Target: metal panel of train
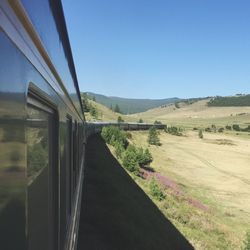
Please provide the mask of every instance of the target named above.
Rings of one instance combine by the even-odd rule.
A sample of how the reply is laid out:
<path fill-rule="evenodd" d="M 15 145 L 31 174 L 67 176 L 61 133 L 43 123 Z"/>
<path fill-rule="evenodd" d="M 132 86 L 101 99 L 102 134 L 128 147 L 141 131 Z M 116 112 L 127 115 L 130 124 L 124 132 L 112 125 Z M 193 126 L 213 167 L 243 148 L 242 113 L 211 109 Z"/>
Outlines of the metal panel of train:
<path fill-rule="evenodd" d="M 128 123 L 124 122 L 120 123 L 112 122 L 87 122 L 86 124 L 85 122 L 86 132 L 86 137 L 88 137 L 93 134 L 101 132 L 102 128 L 108 126 L 113 126 L 118 127 L 123 130 L 148 130 L 152 127 L 154 127 L 157 129 L 165 129 L 166 125 L 162 124 L 141 123 Z"/>
<path fill-rule="evenodd" d="M 82 179 L 84 148 L 84 135 L 83 124 L 84 120 L 77 81 L 70 47 L 63 14 L 61 2 L 56 0 L 51 1 L 47 0 L 32 1 L 32 0 L 13 1 L 1 0 L 0 5 L 0 239 L 1 249 L 6 250 L 32 249 L 37 250 L 74 249 L 76 244 Z"/>
<path fill-rule="evenodd" d="M 149 129 L 153 124 L 119 123 L 85 123 L 78 84 L 65 23 L 61 2 L 57 0 L 24 0 L 20 1 L 10 0 L 0 0 L 0 7 L 0 168 L 0 248 L 4 250 L 52 250 L 75 249 L 76 247 L 82 188 L 85 145 L 88 136 L 94 133 L 99 133 L 104 126 L 117 126 L 125 130 Z M 160 129 L 164 125 L 155 125 Z"/>

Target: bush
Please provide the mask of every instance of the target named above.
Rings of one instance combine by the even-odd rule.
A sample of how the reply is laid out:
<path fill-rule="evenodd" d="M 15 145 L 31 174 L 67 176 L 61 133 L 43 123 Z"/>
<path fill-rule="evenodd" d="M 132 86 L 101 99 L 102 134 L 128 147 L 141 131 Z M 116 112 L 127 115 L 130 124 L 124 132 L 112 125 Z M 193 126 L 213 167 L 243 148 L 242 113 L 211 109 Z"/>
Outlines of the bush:
<path fill-rule="evenodd" d="M 240 131 L 240 126 L 237 124 L 233 124 L 232 129 L 236 131 Z"/>
<path fill-rule="evenodd" d="M 126 133 L 118 128 L 119 127 L 110 126 L 108 127 L 103 127 L 102 130 L 101 135 L 105 141 L 105 142 L 114 146 L 116 142 L 120 143 L 123 147 L 126 147 L 127 144 Z"/>
<path fill-rule="evenodd" d="M 161 201 L 165 199 L 165 194 L 164 194 L 159 186 L 155 180 L 156 179 L 152 179 L 149 185 L 150 190 L 150 194 L 159 201 Z"/>
<path fill-rule="evenodd" d="M 135 173 L 137 175 L 139 175 L 139 169 L 138 158 L 136 150 L 136 147 L 132 145 L 129 145 L 124 153 L 122 163 L 125 168 L 129 171 Z"/>
<path fill-rule="evenodd" d="M 98 111 L 96 107 L 90 104 L 89 105 L 88 109 L 89 108 L 90 115 L 96 119 L 98 118 Z"/>
<path fill-rule="evenodd" d="M 138 122 L 139 123 L 143 123 L 143 120 L 140 118 Z"/>
<path fill-rule="evenodd" d="M 163 123 L 160 121 L 155 120 L 154 124 L 157 125 L 161 125 Z"/>
<path fill-rule="evenodd" d="M 181 129 L 174 126 L 170 127 L 167 127 L 164 129 L 166 133 L 167 133 L 178 136 L 182 136 Z"/>
<path fill-rule="evenodd" d="M 242 250 L 250 250 L 250 231 L 249 229 L 246 233 L 245 240 L 243 241 L 243 245 Z"/>
<path fill-rule="evenodd" d="M 174 104 L 177 109 L 181 108 L 180 107 L 178 102 L 175 102 Z"/>
<path fill-rule="evenodd" d="M 241 129 L 241 131 L 246 132 L 250 132 L 250 125 L 247 125 L 249 126 L 243 129 Z"/>
<path fill-rule="evenodd" d="M 218 132 L 221 133 L 224 131 L 224 127 L 223 129 L 222 127 L 218 129 Z"/>
<path fill-rule="evenodd" d="M 213 132 L 216 132 L 216 127 L 213 123 L 212 126 L 211 125 Z"/>
<path fill-rule="evenodd" d="M 211 128 L 209 127 L 208 127 L 204 129 L 206 130 L 204 131 L 208 132 L 212 132 Z"/>
<path fill-rule="evenodd" d="M 203 139 L 203 133 L 201 129 L 200 128 L 198 135 L 200 139 Z"/>
<path fill-rule="evenodd" d="M 158 134 L 156 129 L 154 126 L 149 129 L 148 139 L 148 143 L 151 145 L 155 145 L 159 146 L 161 145 L 160 140 L 158 136 Z"/>
<path fill-rule="evenodd" d="M 115 149 L 115 153 L 117 158 L 121 159 L 123 154 L 125 150 L 124 146 L 119 142 L 117 141 L 115 141 L 114 145 Z"/>
<path fill-rule="evenodd" d="M 126 133 L 126 137 L 129 139 L 132 139 L 132 134 L 131 133 L 127 131 Z"/>
<path fill-rule="evenodd" d="M 228 130 L 232 130 L 232 127 L 228 125 L 227 125 L 224 127 Z"/>
<path fill-rule="evenodd" d="M 196 131 L 199 129 L 195 127 L 194 126 L 193 130 Z"/>
<path fill-rule="evenodd" d="M 141 165 L 141 167 L 149 165 L 152 161 L 153 159 L 151 154 L 147 148 L 144 152 L 143 148 L 138 148 L 136 154 L 137 152 L 137 160 L 140 167 Z"/>
<path fill-rule="evenodd" d="M 119 123 L 123 123 L 124 121 L 121 116 L 118 116 L 117 121 Z"/>

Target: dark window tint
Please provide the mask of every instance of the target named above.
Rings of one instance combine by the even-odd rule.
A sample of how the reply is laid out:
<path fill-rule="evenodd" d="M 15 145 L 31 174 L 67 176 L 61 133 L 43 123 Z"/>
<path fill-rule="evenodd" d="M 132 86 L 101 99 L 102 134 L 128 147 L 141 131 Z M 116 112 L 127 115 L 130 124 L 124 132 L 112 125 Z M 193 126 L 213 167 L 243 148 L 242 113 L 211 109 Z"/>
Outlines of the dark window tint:
<path fill-rule="evenodd" d="M 53 233 L 54 223 L 53 223 L 55 216 L 53 216 L 53 190 L 52 181 L 53 177 L 52 164 L 52 143 L 51 136 L 53 113 L 47 112 L 41 109 L 32 106 L 28 106 L 28 121 L 26 133 L 27 137 L 27 166 L 28 164 L 27 173 L 28 182 L 27 197 L 27 212 L 28 234 L 28 249 L 45 250 L 54 249 L 53 244 Z"/>

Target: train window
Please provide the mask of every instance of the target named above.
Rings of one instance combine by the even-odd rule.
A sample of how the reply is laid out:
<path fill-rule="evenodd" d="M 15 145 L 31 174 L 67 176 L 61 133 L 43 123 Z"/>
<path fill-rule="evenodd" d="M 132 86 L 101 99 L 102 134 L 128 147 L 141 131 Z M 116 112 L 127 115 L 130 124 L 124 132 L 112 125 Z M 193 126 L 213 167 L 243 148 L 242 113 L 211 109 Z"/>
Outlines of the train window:
<path fill-rule="evenodd" d="M 28 180 L 27 195 L 27 218 L 28 242 L 28 249 L 44 250 L 45 249 L 51 250 L 55 248 L 56 237 L 55 232 L 55 212 L 54 214 L 56 204 L 55 199 L 55 192 L 56 188 L 55 177 L 55 172 L 56 174 L 53 158 L 56 152 L 55 153 L 54 143 L 51 136 L 54 134 L 53 127 L 55 123 L 53 110 L 44 105 L 41 104 L 33 99 L 29 98 L 27 127 L 26 131 L 27 145 L 27 176 Z"/>

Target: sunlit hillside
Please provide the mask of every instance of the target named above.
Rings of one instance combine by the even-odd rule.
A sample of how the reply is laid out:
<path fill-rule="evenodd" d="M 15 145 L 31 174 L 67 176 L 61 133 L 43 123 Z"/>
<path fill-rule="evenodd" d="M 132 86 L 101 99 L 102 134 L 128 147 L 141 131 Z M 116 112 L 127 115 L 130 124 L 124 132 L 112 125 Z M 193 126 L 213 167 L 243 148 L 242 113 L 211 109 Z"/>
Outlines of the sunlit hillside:
<path fill-rule="evenodd" d="M 201 126 L 206 126 L 215 123 L 218 125 L 224 126 L 228 124 L 238 123 L 244 125 L 248 125 L 250 118 L 250 107 L 210 107 L 206 105 L 210 99 L 207 99 L 199 101 L 190 104 L 182 102 L 177 105 L 173 104 L 152 109 L 145 112 L 136 114 L 130 115 L 131 119 L 132 117 L 136 120 L 142 118 L 144 121 L 151 122 L 158 120 L 164 123 L 172 125 L 181 125 L 191 128 L 196 125 Z"/>
<path fill-rule="evenodd" d="M 131 122 L 135 121 L 136 118 L 134 117 L 123 115 L 115 112 L 103 105 L 92 100 L 88 100 L 88 101 L 96 110 L 96 115 L 91 115 L 91 112 L 85 112 L 85 117 L 87 121 L 103 121 L 112 122 L 116 122 L 119 116 L 121 116 L 124 121 L 131 121 Z"/>

